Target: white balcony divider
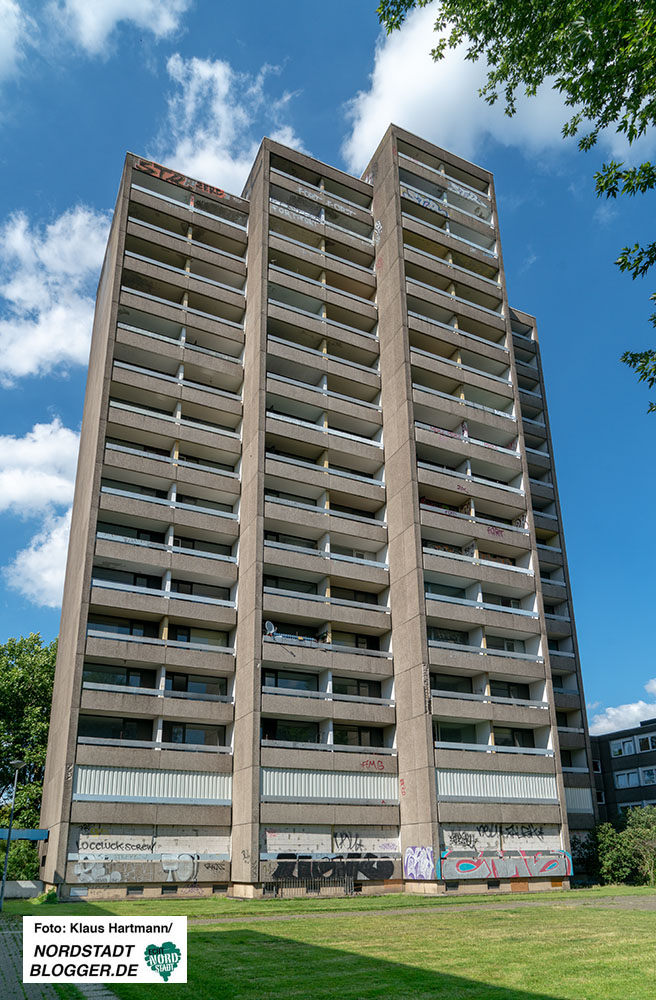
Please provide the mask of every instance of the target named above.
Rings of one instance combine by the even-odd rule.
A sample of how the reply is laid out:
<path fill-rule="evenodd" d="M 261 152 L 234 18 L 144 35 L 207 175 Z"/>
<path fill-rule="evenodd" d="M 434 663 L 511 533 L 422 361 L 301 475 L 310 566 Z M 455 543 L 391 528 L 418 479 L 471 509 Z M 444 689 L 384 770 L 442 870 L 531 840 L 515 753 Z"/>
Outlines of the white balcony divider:
<path fill-rule="evenodd" d="M 223 773 L 108 767 L 79 765 L 75 769 L 73 793 L 73 801 L 138 802 L 142 803 L 199 804 L 230 805 L 232 793 L 232 774 Z"/>
<path fill-rule="evenodd" d="M 351 802 L 374 804 L 398 804 L 399 798 L 397 775 L 378 772 L 340 772 L 262 767 L 261 772 L 261 800 L 273 802 L 330 802 L 334 803 Z M 377 752 L 376 748 L 362 749 L 374 756 Z"/>
<path fill-rule="evenodd" d="M 438 801 L 493 802 L 558 803 L 558 796 L 555 775 L 489 771 L 454 770 L 437 768 L 436 773 L 437 795 Z"/>

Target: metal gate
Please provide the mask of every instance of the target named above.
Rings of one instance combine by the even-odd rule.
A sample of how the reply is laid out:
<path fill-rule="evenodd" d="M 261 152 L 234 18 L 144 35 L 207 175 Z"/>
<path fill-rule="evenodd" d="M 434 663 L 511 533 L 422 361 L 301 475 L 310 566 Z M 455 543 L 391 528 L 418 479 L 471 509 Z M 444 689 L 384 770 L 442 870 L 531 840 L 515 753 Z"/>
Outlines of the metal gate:
<path fill-rule="evenodd" d="M 304 895 L 353 895 L 355 891 L 354 878 L 347 876 L 335 878 L 283 879 L 263 883 L 263 896 L 268 897 L 289 898 Z"/>

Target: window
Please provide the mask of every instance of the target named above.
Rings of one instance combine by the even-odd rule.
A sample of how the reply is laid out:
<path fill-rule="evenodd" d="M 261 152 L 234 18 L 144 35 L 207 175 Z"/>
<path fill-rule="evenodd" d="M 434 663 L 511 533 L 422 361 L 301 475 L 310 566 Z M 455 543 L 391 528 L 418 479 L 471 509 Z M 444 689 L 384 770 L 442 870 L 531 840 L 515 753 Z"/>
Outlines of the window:
<path fill-rule="evenodd" d="M 88 626 L 90 630 L 121 635 L 128 635 L 157 638 L 159 634 L 159 626 L 157 622 L 133 620 L 99 615 L 90 615 L 88 619 Z"/>
<path fill-rule="evenodd" d="M 561 765 L 564 767 L 573 767 L 572 759 L 572 755 L 571 750 L 567 749 L 561 749 L 560 753 L 561 757 Z"/>
<path fill-rule="evenodd" d="M 462 548 L 452 545 L 446 543 L 423 539 L 422 544 L 423 547 L 432 551 L 441 551 L 454 554 L 462 554 Z"/>
<path fill-rule="evenodd" d="M 333 677 L 332 688 L 334 694 L 347 695 L 355 697 L 381 698 L 381 683 L 375 680 L 340 677 Z"/>
<path fill-rule="evenodd" d="M 379 650 L 379 637 L 333 630 L 331 642 L 336 645 L 349 646 L 362 649 Z"/>
<path fill-rule="evenodd" d="M 171 673 L 167 671 L 165 679 L 165 690 L 175 692 L 226 696 L 227 691 L 227 678 L 179 673 Z"/>
<path fill-rule="evenodd" d="M 520 700 L 530 700 L 530 695 L 529 685 L 515 682 L 507 682 L 494 679 L 490 679 L 490 695 L 496 697 L 501 697 Z"/>
<path fill-rule="evenodd" d="M 145 670 L 102 664 L 84 664 L 83 678 L 85 682 L 152 689 L 156 688 L 156 672 L 152 670 Z"/>
<path fill-rule="evenodd" d="M 266 740 L 299 743 L 321 743 L 318 723 L 289 720 L 261 719 L 261 739 Z"/>
<path fill-rule="evenodd" d="M 568 722 L 567 713 L 560 711 L 556 711 L 556 722 L 558 728 L 568 728 Z"/>
<path fill-rule="evenodd" d="M 638 752 L 647 752 L 651 750 L 656 750 L 656 733 L 652 734 L 638 735 L 635 737 L 638 749 Z"/>
<path fill-rule="evenodd" d="M 519 599 L 497 594 L 482 592 L 482 598 L 483 602 L 497 606 L 515 609 L 521 608 L 521 603 Z"/>
<path fill-rule="evenodd" d="M 152 719 L 126 719 L 103 716 L 79 715 L 78 737 L 112 740 L 152 741 L 153 723 Z"/>
<path fill-rule="evenodd" d="M 120 525 L 107 522 L 98 521 L 96 530 L 99 533 L 111 535 L 119 537 L 128 537 L 160 544 L 164 544 L 166 539 L 164 533 L 137 528 L 126 525 Z"/>
<path fill-rule="evenodd" d="M 300 503 L 312 506 L 317 506 L 317 500 L 310 497 L 285 492 L 274 489 L 267 488 L 265 492 L 265 499 L 279 499 L 291 502 L 292 503 Z"/>
<path fill-rule="evenodd" d="M 429 625 L 428 630 L 428 641 L 445 642 L 454 644 L 467 645 L 469 637 L 467 632 L 450 629 L 446 629 Z"/>
<path fill-rule="evenodd" d="M 472 724 L 461 724 L 438 721 L 435 725 L 434 730 L 435 740 L 439 742 L 469 744 L 475 744 L 478 742 L 476 736 L 476 726 Z"/>
<path fill-rule="evenodd" d="M 592 764 L 593 768 L 593 772 L 598 773 L 602 773 L 601 762 L 601 761 L 597 759 L 593 759 Z"/>
<path fill-rule="evenodd" d="M 163 721 L 162 741 L 166 743 L 189 744 L 211 746 L 225 745 L 225 727 L 207 727 L 194 723 Z"/>
<path fill-rule="evenodd" d="M 516 729 L 504 727 L 493 727 L 494 741 L 496 746 L 524 748 L 530 748 L 535 747 L 533 731 L 526 729 Z"/>
<path fill-rule="evenodd" d="M 596 794 L 597 804 L 601 805 L 605 805 L 605 794 L 603 790 L 596 789 Z"/>
<path fill-rule="evenodd" d="M 622 789 L 639 786 L 639 774 L 637 770 L 631 770 L 633 771 L 617 772 L 615 774 L 615 785 L 617 789 Z"/>
<path fill-rule="evenodd" d="M 179 536 L 175 535 L 173 541 L 174 547 L 229 556 L 232 550 L 230 545 L 201 540 L 185 536 Z"/>
<path fill-rule="evenodd" d="M 374 604 L 378 604 L 378 595 L 371 592 L 340 587 L 331 587 L 331 597 L 338 599 L 351 601 L 357 603 Z"/>
<path fill-rule="evenodd" d="M 299 536 L 267 530 L 264 533 L 264 540 L 267 541 L 285 545 L 316 550 L 318 546 L 316 541 Z"/>
<path fill-rule="evenodd" d="M 635 753 L 635 747 L 633 738 L 631 737 L 611 741 L 610 746 L 611 757 L 617 757 L 631 755 Z"/>
<path fill-rule="evenodd" d="M 219 647 L 227 647 L 228 643 L 228 633 L 203 629 L 199 629 L 176 625 L 170 625 L 168 634 L 169 640 L 178 642 L 191 643 L 208 646 Z"/>
<path fill-rule="evenodd" d="M 481 560 L 499 563 L 500 564 L 513 566 L 517 563 L 515 559 L 507 556 L 487 552 L 479 551 L 479 556 Z"/>
<path fill-rule="evenodd" d="M 177 885 L 165 885 L 161 887 L 161 896 L 172 896 L 177 895 L 178 889 Z"/>
<path fill-rule="evenodd" d="M 143 895 L 144 887 L 142 886 L 136 886 L 128 886 L 126 893 L 127 897 L 141 896 Z"/>
<path fill-rule="evenodd" d="M 524 640 L 511 639 L 501 636 L 487 635 L 486 640 L 487 648 L 491 650 L 497 650 L 509 652 L 523 652 L 525 648 Z"/>
<path fill-rule="evenodd" d="M 317 584 L 307 581 L 302 581 L 289 578 L 270 575 L 264 575 L 263 580 L 263 587 L 268 588 L 290 591 L 303 594 L 317 594 Z"/>
<path fill-rule="evenodd" d="M 432 690 L 459 693 L 472 693 L 472 682 L 470 677 L 462 677 L 440 674 L 431 674 L 431 686 Z"/>
<path fill-rule="evenodd" d="M 650 767 L 646 768 L 641 768 L 641 784 L 647 786 L 656 785 L 656 767 Z"/>
<path fill-rule="evenodd" d="M 373 747 L 383 747 L 383 736 L 382 729 L 374 727 L 358 726 L 346 726 L 342 724 L 334 724 L 333 742 L 338 745 Z"/>
<path fill-rule="evenodd" d="M 427 581 L 425 585 L 425 592 L 427 596 L 429 595 L 451 597 L 458 599 L 466 599 L 466 591 L 462 588 L 455 587 Z"/>
<path fill-rule="evenodd" d="M 194 507 L 200 507 L 221 512 L 227 512 L 232 513 L 233 509 L 232 506 L 226 503 L 213 501 L 207 498 L 181 494 L 176 495 L 176 502 L 179 504 L 185 504 Z"/>
<path fill-rule="evenodd" d="M 230 592 L 229 588 L 182 580 L 174 579 L 171 582 L 171 593 L 175 593 L 199 597 L 205 597 L 222 600 L 230 600 Z"/>
<path fill-rule="evenodd" d="M 263 686 L 300 690 L 314 691 L 318 691 L 318 679 L 316 675 L 309 673 L 265 669 L 262 674 L 263 682 Z"/>

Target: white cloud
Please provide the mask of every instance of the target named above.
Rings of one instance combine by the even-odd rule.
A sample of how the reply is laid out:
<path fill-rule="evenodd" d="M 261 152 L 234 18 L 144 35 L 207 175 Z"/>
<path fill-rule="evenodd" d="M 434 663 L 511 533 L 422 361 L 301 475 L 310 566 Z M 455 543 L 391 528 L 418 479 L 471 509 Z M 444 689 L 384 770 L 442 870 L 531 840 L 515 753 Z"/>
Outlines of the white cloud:
<path fill-rule="evenodd" d="M 105 55 L 112 36 L 120 22 L 128 22 L 138 29 L 151 32 L 157 39 L 169 37 L 179 28 L 181 18 L 191 4 L 191 0 L 63 0 L 49 4 L 49 11 L 55 22 L 62 28 L 90 55 Z"/>
<path fill-rule="evenodd" d="M 23 212 L 14 213 L 0 228 L 0 350 L 3 360 L 0 382 L 10 384 L 17 378 L 29 375 L 43 375 L 72 364 L 86 364 L 91 333 L 96 282 L 104 254 L 109 224 L 109 215 L 78 204 L 47 225 L 33 225 Z"/>
<path fill-rule="evenodd" d="M 590 723 L 590 732 L 594 735 L 599 735 L 637 726 L 642 721 L 656 717 L 656 703 L 650 703 L 643 700 L 635 702 L 607 708 L 602 712 L 593 716 Z M 648 694 L 656 696 L 656 678 L 652 678 L 645 683 L 644 688 Z"/>
<path fill-rule="evenodd" d="M 26 548 L 18 552 L 3 570 L 7 584 L 37 605 L 51 607 L 58 606 L 62 593 L 79 439 L 79 434 L 63 425 L 57 416 L 47 424 L 37 424 L 22 437 L 0 436 L 0 512 L 27 518 L 38 518 L 38 529 Z"/>
<path fill-rule="evenodd" d="M 266 134 L 287 145 L 305 151 L 301 142 L 286 118 L 293 94 L 285 91 L 280 97 L 270 93 L 267 87 L 268 79 L 278 71 L 276 67 L 263 66 L 257 75 L 237 71 L 226 61 L 195 58 L 185 59 L 176 53 L 168 60 L 167 70 L 176 88 L 169 98 L 166 128 L 156 150 L 157 158 L 187 174 L 218 186 L 230 192 L 239 194 L 250 170 L 262 136 Z"/>
<path fill-rule="evenodd" d="M 18 552 L 16 556 L 5 569 L 5 575 L 9 586 L 19 592 L 35 605 L 55 608 L 60 606 L 62 597 L 71 515 L 70 508 L 63 515 L 50 514 L 45 520 L 40 531 L 33 537 L 28 547 Z"/>
<path fill-rule="evenodd" d="M 490 108 L 477 94 L 486 80 L 485 61 L 471 62 L 464 59 L 465 46 L 448 50 L 444 59 L 435 64 L 429 53 L 437 38 L 433 31 L 435 11 L 431 6 L 413 11 L 401 29 L 384 38 L 378 45 L 369 89 L 358 93 L 349 104 L 347 113 L 352 123 L 352 131 L 344 143 L 343 152 L 350 170 L 360 173 L 367 164 L 390 122 L 402 127 L 460 155 L 471 159 L 487 136 L 491 136 L 505 145 L 517 145 L 536 151 L 562 143 L 560 129 L 565 118 L 561 97 L 544 87 L 534 99 L 518 99 L 516 115 L 511 119 L 503 113 L 503 101 Z"/>
<path fill-rule="evenodd" d="M 0 23 L 2 27 L 0 31 L 0 80 L 9 78 L 16 73 L 25 54 L 25 48 L 29 40 L 29 36 L 34 26 L 32 21 L 21 9 L 17 0 L 0 0 Z"/>
<path fill-rule="evenodd" d="M 79 434 L 64 426 L 56 416 L 49 424 L 36 424 L 24 437 L 0 436 L 0 512 L 10 512 L 24 517 L 50 511 L 53 507 L 71 504 L 72 499 L 79 442 Z"/>
<path fill-rule="evenodd" d="M 576 139 L 563 140 L 561 132 L 563 124 L 571 117 L 572 110 L 565 107 L 562 97 L 546 81 L 535 97 L 518 96 L 514 117 L 505 116 L 503 97 L 490 107 L 477 93 L 486 81 L 487 70 L 484 58 L 474 62 L 465 59 L 466 44 L 448 50 L 444 59 L 435 63 L 430 54 L 438 37 L 433 30 L 436 10 L 433 4 L 411 12 L 401 29 L 381 38 L 377 46 L 369 88 L 358 93 L 347 105 L 347 116 L 352 128 L 341 149 L 349 169 L 358 175 L 365 168 L 384 133 L 391 122 L 468 159 L 474 159 L 489 138 L 533 155 L 552 149 L 575 148 Z M 600 145 L 615 156 L 629 156 L 626 140 L 610 128 L 600 138 Z M 656 129 L 632 147 L 630 157 L 634 161 L 656 145 Z"/>

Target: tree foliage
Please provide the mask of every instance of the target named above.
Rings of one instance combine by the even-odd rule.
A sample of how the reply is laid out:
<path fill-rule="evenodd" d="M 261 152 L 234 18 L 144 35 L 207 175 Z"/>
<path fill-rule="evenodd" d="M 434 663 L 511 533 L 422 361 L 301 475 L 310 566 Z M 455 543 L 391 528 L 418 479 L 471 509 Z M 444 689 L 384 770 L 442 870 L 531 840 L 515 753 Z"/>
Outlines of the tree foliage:
<path fill-rule="evenodd" d="M 0 647 L 0 827 L 8 827 L 14 776 L 11 760 L 23 760 L 28 765 L 19 772 L 14 818 L 15 828 L 38 828 L 39 824 L 57 643 L 43 644 L 40 634 L 34 632 L 27 637 L 9 640 Z M 38 876 L 38 858 L 34 843 L 16 841 L 11 844 L 8 869 L 8 878 L 34 878 Z M 0 865 L 4 862 L 4 845 L 0 844 Z"/>
<path fill-rule="evenodd" d="M 605 884 L 623 883 L 656 885 L 656 806 L 632 808 L 614 824 L 608 822 L 598 825 L 585 839 L 572 837 L 572 852 L 575 874 L 584 874 Z"/>
<path fill-rule="evenodd" d="M 448 49 L 466 42 L 466 59 L 475 61 L 484 56 L 488 66 L 487 79 L 479 94 L 491 105 L 503 98 L 507 115 L 514 115 L 518 91 L 533 97 L 542 83 L 548 83 L 561 94 L 571 114 L 561 129 L 564 137 L 577 135 L 580 150 L 592 149 L 604 129 L 613 128 L 632 143 L 653 128 L 656 121 L 656 5 L 638 0 L 508 0 L 439 0 L 435 5 L 435 31 L 441 35 L 432 51 L 433 59 L 442 59 Z M 656 167 L 648 161 L 636 167 L 612 160 L 594 175 L 597 195 L 613 198 L 643 194 L 656 188 Z M 656 244 L 624 246 L 615 264 L 635 278 L 644 276 L 656 261 Z M 380 0 L 377 13 L 389 33 L 400 27 L 411 9 L 430 5 L 435 0 Z M 652 387 L 656 381 L 656 351 L 625 352 L 621 359 Z M 656 327 L 656 313 L 649 318 Z M 656 404 L 650 403 L 649 411 L 656 411 Z"/>

